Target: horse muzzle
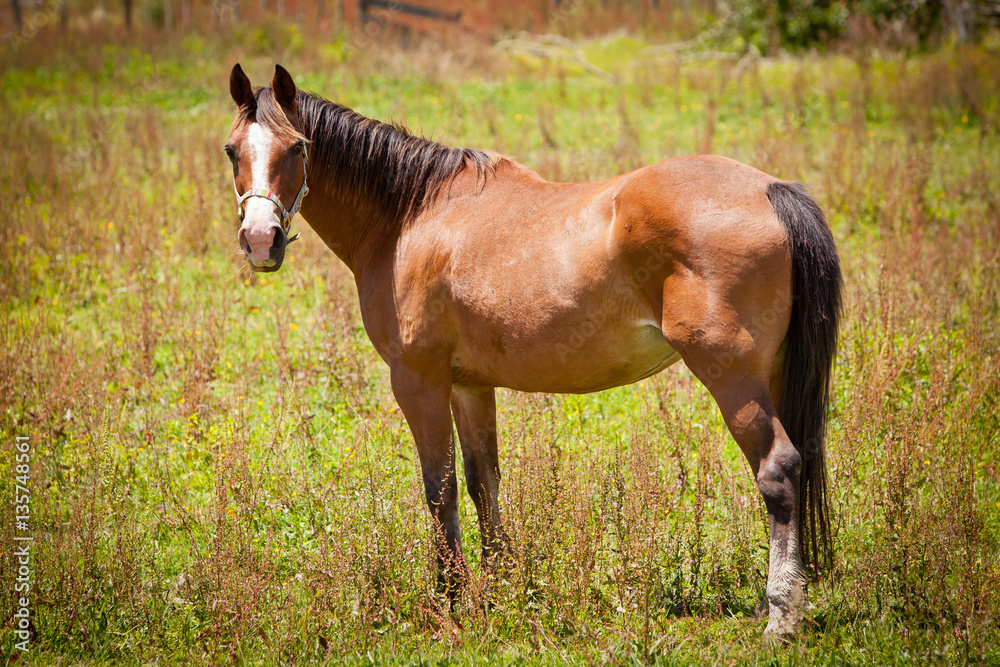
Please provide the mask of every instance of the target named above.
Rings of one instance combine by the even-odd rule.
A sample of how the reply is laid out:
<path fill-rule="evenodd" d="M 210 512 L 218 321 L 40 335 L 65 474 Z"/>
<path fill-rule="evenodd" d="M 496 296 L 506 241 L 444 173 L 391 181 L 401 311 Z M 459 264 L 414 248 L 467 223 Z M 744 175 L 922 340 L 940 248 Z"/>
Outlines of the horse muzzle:
<path fill-rule="evenodd" d="M 245 226 L 241 228 L 239 234 L 239 244 L 246 256 L 250 267 L 256 272 L 275 272 L 281 267 L 289 240 L 286 232 L 281 226 L 273 225 L 266 232 L 260 233 L 249 232 Z"/>

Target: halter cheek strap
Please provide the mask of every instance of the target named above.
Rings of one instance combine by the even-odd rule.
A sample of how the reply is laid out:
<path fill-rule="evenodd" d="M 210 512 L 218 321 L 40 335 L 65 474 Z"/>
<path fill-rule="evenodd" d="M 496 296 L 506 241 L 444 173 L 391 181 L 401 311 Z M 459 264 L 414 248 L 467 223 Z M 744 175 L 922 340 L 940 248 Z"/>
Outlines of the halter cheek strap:
<path fill-rule="evenodd" d="M 245 217 L 244 202 L 248 199 L 254 197 L 264 198 L 276 205 L 281 212 L 282 218 L 282 229 L 286 235 L 290 231 L 291 221 L 298 211 L 302 201 L 308 193 L 307 176 L 308 154 L 306 148 L 303 144 L 303 183 L 290 209 L 286 209 L 277 194 L 265 188 L 250 188 L 241 196 L 234 181 L 234 189 L 237 199 L 237 209 L 238 215 L 241 220 Z M 287 243 L 291 243 L 299 238 L 301 234 L 297 233 L 288 239 Z"/>

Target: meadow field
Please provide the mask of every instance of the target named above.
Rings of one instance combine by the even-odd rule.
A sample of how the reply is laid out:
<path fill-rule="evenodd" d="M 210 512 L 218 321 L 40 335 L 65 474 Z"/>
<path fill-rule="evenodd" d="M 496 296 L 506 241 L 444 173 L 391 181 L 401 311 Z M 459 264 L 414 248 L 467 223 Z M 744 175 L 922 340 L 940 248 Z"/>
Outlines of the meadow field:
<path fill-rule="evenodd" d="M 869 49 L 765 59 L 649 59 L 646 40 L 621 33 L 580 43 L 588 61 L 607 75 L 469 42 L 428 39 L 403 48 L 340 36 L 320 43 L 292 25 L 261 23 L 228 34 L 167 37 L 40 34 L 0 57 L 0 207 L 0 651 L 17 664 L 732 664 L 1000 664 L 1000 37 L 910 54 Z M 498 392 L 504 520 L 511 538 L 510 558 L 488 593 L 478 562 L 478 527 L 471 498 L 461 493 L 462 526 L 473 573 L 466 595 L 453 611 L 435 593 L 431 529 L 411 436 L 389 390 L 388 373 L 364 334 L 351 275 L 300 218 L 293 224 L 303 235 L 276 274 L 251 274 L 237 252 L 231 170 L 222 150 L 233 114 L 227 76 L 237 60 L 256 84 L 267 83 L 276 61 L 290 69 L 299 86 L 444 143 L 498 150 L 554 180 L 598 179 L 676 155 L 716 152 L 809 187 L 828 214 L 845 271 L 846 301 L 828 444 L 836 567 L 808 587 L 811 605 L 803 634 L 785 646 L 761 641 L 764 622 L 752 618 L 767 575 L 767 517 L 752 476 L 708 393 L 681 364 L 638 384 L 582 397 Z M 28 654 L 15 650 L 15 490 L 19 474 L 29 475 L 33 638 Z M 29 463 L 19 471 L 17 436 L 30 442 Z"/>

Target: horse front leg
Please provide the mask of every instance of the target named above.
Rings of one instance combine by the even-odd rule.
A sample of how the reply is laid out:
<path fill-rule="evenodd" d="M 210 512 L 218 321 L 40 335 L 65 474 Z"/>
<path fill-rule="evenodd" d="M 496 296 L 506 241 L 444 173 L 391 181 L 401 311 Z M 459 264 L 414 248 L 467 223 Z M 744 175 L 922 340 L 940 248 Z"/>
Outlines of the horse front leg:
<path fill-rule="evenodd" d="M 502 526 L 498 498 L 501 473 L 498 460 L 495 389 L 491 387 L 473 387 L 454 385 L 452 392 L 452 409 L 463 453 L 467 487 L 477 509 L 482 545 L 482 563 L 485 568 L 492 568 L 505 549 L 507 538 Z"/>
<path fill-rule="evenodd" d="M 449 376 L 436 380 L 398 365 L 391 368 L 392 390 L 413 435 L 420 461 L 427 504 L 434 521 L 435 544 L 439 569 L 438 580 L 439 590 L 455 601 L 467 573 L 467 566 L 462 553 L 458 506 L 458 485 L 455 464 L 455 445 L 449 406 L 451 399 L 451 381 Z"/>

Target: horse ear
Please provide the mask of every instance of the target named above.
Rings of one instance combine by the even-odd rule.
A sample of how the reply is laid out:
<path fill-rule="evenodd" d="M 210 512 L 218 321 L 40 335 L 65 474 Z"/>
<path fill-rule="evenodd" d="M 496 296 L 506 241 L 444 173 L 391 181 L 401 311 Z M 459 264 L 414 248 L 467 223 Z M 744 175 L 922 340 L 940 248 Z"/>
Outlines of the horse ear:
<path fill-rule="evenodd" d="M 297 91 L 296 86 L 291 76 L 287 70 L 280 65 L 275 64 L 275 72 L 271 82 L 271 87 L 274 93 L 275 98 L 282 107 L 289 111 L 295 112 L 297 108 L 296 105 L 296 95 Z"/>
<path fill-rule="evenodd" d="M 232 68 L 230 79 L 230 93 L 237 106 L 241 107 L 250 103 L 253 99 L 252 87 L 249 79 L 238 63 Z"/>

